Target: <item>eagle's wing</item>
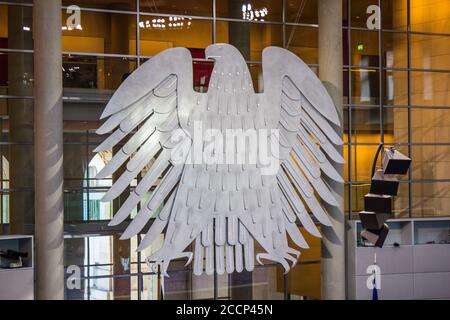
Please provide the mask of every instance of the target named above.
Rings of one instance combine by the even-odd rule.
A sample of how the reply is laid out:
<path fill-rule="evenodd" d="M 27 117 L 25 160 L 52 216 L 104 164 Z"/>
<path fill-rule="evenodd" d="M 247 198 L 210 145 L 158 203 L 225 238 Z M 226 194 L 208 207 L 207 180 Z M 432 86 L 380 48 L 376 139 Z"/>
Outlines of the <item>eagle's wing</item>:
<path fill-rule="evenodd" d="M 183 160 L 172 164 L 171 153 L 181 146 L 191 145 L 190 138 L 182 129 L 180 123 L 191 110 L 191 103 L 199 93 L 193 91 L 192 60 L 189 50 L 182 48 L 172 48 L 164 51 L 143 64 L 126 79 L 114 94 L 102 114 L 102 118 L 108 118 L 97 131 L 98 135 L 113 132 L 96 148 L 95 152 L 106 150 L 123 143 L 122 147 L 113 156 L 110 162 L 98 173 L 97 178 L 104 178 L 119 170 L 122 165 L 126 163 L 126 168 L 103 197 L 102 201 L 110 201 L 120 195 L 140 172 L 154 160 L 150 167 L 115 215 L 109 225 L 117 225 L 125 220 L 150 188 L 156 183 L 158 178 L 163 176 L 147 203 L 143 206 L 120 238 L 127 239 L 139 233 L 149 220 L 167 199 L 165 204 L 147 233 L 145 243 L 150 244 L 163 230 L 167 223 L 174 197 L 174 189 L 180 179 L 184 165 Z M 173 138 L 175 129 L 179 133 L 176 142 Z"/>
<path fill-rule="evenodd" d="M 344 143 L 332 125 L 340 126 L 340 120 L 332 100 L 324 86 L 311 69 L 296 56 L 285 49 L 274 47 L 264 49 L 263 56 L 264 98 L 266 104 L 265 117 L 269 123 L 269 128 L 278 128 L 279 137 L 272 135 L 270 139 L 276 139 L 279 143 L 279 156 L 281 167 L 278 172 L 277 176 L 283 220 L 286 230 L 292 239 L 301 247 L 302 239 L 295 224 L 297 217 L 308 232 L 320 238 L 320 234 L 308 213 L 308 209 L 319 222 L 327 226 L 331 226 L 331 222 L 319 199 L 333 206 L 338 205 L 329 187 L 324 179 L 324 175 L 335 181 L 343 183 L 343 179 L 333 166 L 332 162 L 343 164 L 344 160 L 341 154 L 334 147 Z"/>

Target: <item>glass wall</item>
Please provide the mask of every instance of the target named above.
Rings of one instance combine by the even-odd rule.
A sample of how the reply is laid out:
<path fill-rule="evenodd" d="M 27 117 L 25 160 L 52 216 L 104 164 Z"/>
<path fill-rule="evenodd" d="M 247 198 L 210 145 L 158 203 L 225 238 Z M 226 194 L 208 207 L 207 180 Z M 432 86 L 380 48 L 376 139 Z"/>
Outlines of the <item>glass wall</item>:
<path fill-rule="evenodd" d="M 188 48 L 194 59 L 194 84 L 197 91 L 206 91 L 212 64 L 204 59 L 204 48 L 213 43 L 224 42 L 234 44 L 247 60 L 256 89 L 261 91 L 261 52 L 266 47 L 272 45 L 285 47 L 300 57 L 317 73 L 318 67 L 318 0 L 178 0 L 166 1 L 131 0 L 63 0 L 61 28 L 63 49 L 64 109 L 64 154 L 65 260 L 68 281 L 73 271 L 72 266 L 79 267 L 83 280 L 79 289 L 66 290 L 67 299 L 160 299 L 163 286 L 166 298 L 198 299 L 203 298 L 320 298 L 320 241 L 311 237 L 312 248 L 303 252 L 300 262 L 286 278 L 275 265 L 259 266 L 254 272 L 224 276 L 194 277 L 182 261 L 171 266 L 171 277 L 163 280 L 143 262 L 148 252 L 136 253 L 140 236 L 127 241 L 118 240 L 125 226 L 107 227 L 108 221 L 133 187 L 135 183 L 118 199 L 110 203 L 101 203 L 100 199 L 115 178 L 95 179 L 95 174 L 108 162 L 115 149 L 95 155 L 92 151 L 104 138 L 95 134 L 101 112 L 114 91 L 127 76 L 148 59 L 165 49 L 180 46 Z M 402 182 L 399 196 L 395 201 L 396 217 L 450 216 L 450 178 L 449 174 L 450 130 L 450 2 L 442 0 L 343 0 L 343 7 L 344 78 L 345 179 L 346 183 L 345 212 L 349 218 L 356 218 L 363 205 L 363 197 L 368 191 L 372 158 L 379 143 L 399 144 L 399 149 L 413 159 L 412 170 Z M 0 1 L 0 74 L 1 176 L 0 233 L 33 233 L 34 226 L 33 109 L 33 54 L 32 1 L 28 0 Z M 373 16 L 375 6 L 381 7 L 379 19 Z M 159 247 L 155 244 L 150 251 Z"/>

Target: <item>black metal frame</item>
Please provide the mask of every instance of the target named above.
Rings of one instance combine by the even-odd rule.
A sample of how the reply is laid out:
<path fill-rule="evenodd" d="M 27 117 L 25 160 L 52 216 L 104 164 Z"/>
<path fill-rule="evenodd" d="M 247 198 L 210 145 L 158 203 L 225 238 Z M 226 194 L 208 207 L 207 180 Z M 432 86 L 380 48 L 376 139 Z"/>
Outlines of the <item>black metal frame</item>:
<path fill-rule="evenodd" d="M 351 65 L 351 34 L 353 30 L 368 31 L 367 28 L 351 26 L 352 2 L 358 0 L 343 0 L 347 5 L 347 23 L 343 27 L 343 31 L 347 36 L 348 41 L 347 54 L 348 63 L 343 66 L 348 72 L 347 82 L 349 91 L 348 100 L 344 105 L 348 118 L 347 128 L 348 140 L 346 144 L 348 160 L 347 165 L 349 175 L 346 184 L 349 190 L 347 198 L 348 206 L 348 218 L 353 219 L 352 203 L 353 199 L 352 189 L 370 181 L 362 181 L 352 180 L 352 171 L 357 169 L 357 163 L 351 158 L 355 155 L 357 146 L 377 146 L 377 143 L 358 143 L 353 141 L 352 112 L 362 107 L 367 108 L 379 109 L 380 133 L 380 143 L 384 144 L 384 110 L 391 108 L 405 108 L 408 112 L 408 142 L 399 144 L 408 148 L 408 156 L 412 158 L 412 146 L 433 145 L 450 146 L 450 143 L 413 143 L 411 127 L 412 110 L 425 108 L 430 109 L 446 109 L 450 110 L 450 106 L 412 106 L 412 91 L 411 84 L 413 71 L 450 73 L 450 70 L 420 69 L 412 68 L 411 57 L 411 35 L 436 35 L 450 38 L 450 34 L 445 33 L 433 34 L 411 30 L 411 0 L 405 0 L 407 4 L 407 30 L 401 30 L 383 29 L 383 13 L 380 9 L 380 29 L 371 32 L 378 32 L 378 67 L 369 66 L 365 68 L 377 70 L 379 74 L 378 82 L 380 91 L 378 105 L 362 105 L 354 104 L 352 100 L 352 70 L 363 67 Z M 406 106 L 390 106 L 384 104 L 383 73 L 387 71 L 403 71 L 407 73 L 408 81 L 408 98 Z M 407 38 L 407 68 L 388 68 L 383 65 L 383 36 L 389 33 L 405 34 Z M 251 22 L 239 19 L 221 17 L 217 17 L 217 11 L 216 0 L 211 0 L 212 10 L 211 16 L 179 15 L 195 19 L 212 21 L 212 43 L 216 42 L 216 31 L 217 21 L 270 24 L 282 26 L 282 45 L 286 47 L 286 31 L 288 26 L 298 26 L 308 28 L 318 28 L 318 24 L 293 23 L 286 20 L 286 1 L 282 0 L 282 17 L 280 21 Z M 109 13 L 118 13 L 136 16 L 136 39 L 140 39 L 139 21 L 141 16 L 169 16 L 174 14 L 141 12 L 140 7 L 140 0 L 136 0 L 136 11 L 127 11 L 100 9 L 85 7 L 81 7 L 82 11 Z M 140 41 L 136 41 L 136 55 L 75 52 L 63 52 L 63 55 L 69 55 L 111 58 L 125 58 L 135 60 L 138 67 L 143 59 L 151 58 L 140 54 Z M 450 182 L 450 179 L 425 180 L 427 179 L 414 180 L 410 169 L 408 176 L 408 180 L 401 183 L 408 183 L 409 205 L 409 216 L 412 217 L 412 183 L 421 182 Z M 89 140 L 90 132 L 86 130 L 86 138 L 84 142 L 79 141 L 65 142 L 66 145 L 84 145 L 88 148 L 97 143 Z M 84 188 L 66 188 L 66 190 L 85 192 L 89 195 L 90 191 L 105 191 L 104 189 L 91 187 L 89 183 Z M 21 50 L 12 48 L 0 49 L 1 53 L 22 53 L 33 54 L 33 50 Z M 1 186 L 0 190 L 2 194 L 19 191 L 33 191 L 33 188 L 9 189 Z M 0 5 L 32 7 L 32 4 L 4 1 L 0 1 Z M 33 96 L 22 96 L 0 95 L 0 99 L 23 99 L 32 100 Z M 138 253 L 138 274 L 144 275 L 140 267 L 143 258 Z M 141 299 L 142 275 L 138 281 L 138 294 Z M 13 144 L 12 142 L 1 139 L 0 146 Z M 383 0 L 375 0 L 382 10 Z M 250 64 L 260 64 L 260 61 L 246 61 Z M 217 289 L 215 289 L 214 298 L 219 298 Z M 285 298 L 289 297 L 286 286 L 285 287 Z M 64 101 L 70 101 L 71 97 L 64 97 Z M 310 64 L 311 67 L 317 67 L 317 64 Z M 218 282 L 216 276 L 215 281 L 215 288 Z M 3 201 L 1 201 L 0 208 L 3 208 Z M 87 181 L 94 179 L 88 176 Z M 0 225 L 3 222 L 0 214 Z"/>

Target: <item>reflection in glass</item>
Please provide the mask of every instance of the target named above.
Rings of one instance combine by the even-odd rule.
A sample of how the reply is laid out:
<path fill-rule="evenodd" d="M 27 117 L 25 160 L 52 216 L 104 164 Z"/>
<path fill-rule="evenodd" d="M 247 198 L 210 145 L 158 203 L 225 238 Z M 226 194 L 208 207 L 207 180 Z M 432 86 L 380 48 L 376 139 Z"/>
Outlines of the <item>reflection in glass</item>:
<path fill-rule="evenodd" d="M 411 63 L 413 68 L 422 69 L 450 70 L 450 36 L 415 35 L 411 35 Z M 450 22 L 450 15 L 449 17 L 449 24 Z"/>
<path fill-rule="evenodd" d="M 62 0 L 63 6 L 67 6 L 76 5 L 83 8 L 95 8 L 111 10 L 128 11 L 135 11 L 136 7 L 136 0 L 119 0 L 121 1 L 113 0 L 104 0 L 100 1 L 96 0 Z"/>
<path fill-rule="evenodd" d="M 316 0 L 302 1 L 304 0 L 288 0 L 284 3 L 286 3 L 286 21 L 291 23 L 312 24 L 318 24 L 318 1 Z"/>
<path fill-rule="evenodd" d="M 178 15 L 186 15 L 203 16 L 207 16 L 212 17 L 212 1 L 199 0 L 177 1 L 156 1 L 140 0 L 140 9 L 141 13 L 160 13 Z"/>
<path fill-rule="evenodd" d="M 352 79 L 352 104 L 378 105 L 380 97 L 379 84 L 379 72 L 377 69 L 365 68 L 360 68 L 358 69 L 352 69 L 351 75 Z M 366 60 L 367 62 L 370 58 Z"/>
<path fill-rule="evenodd" d="M 288 26 L 286 30 L 286 48 L 290 51 L 294 53 L 306 63 L 309 64 L 318 64 L 318 28 L 310 28 L 295 26 Z"/>
<path fill-rule="evenodd" d="M 445 216 L 450 212 L 450 182 L 433 182 L 426 181 L 420 182 L 412 183 L 412 217 L 422 217 Z"/>
<path fill-rule="evenodd" d="M 207 20 L 193 19 L 189 18 L 154 16 L 147 16 L 141 15 L 139 27 L 140 29 L 140 54 L 146 56 L 153 56 L 166 49 L 174 47 L 184 47 L 190 49 L 203 49 L 212 43 L 212 22 Z"/>
<path fill-rule="evenodd" d="M 80 17 L 81 17 L 80 27 L 75 28 L 67 27 L 62 30 L 62 44 L 64 52 L 78 52 L 104 54 L 102 53 L 132 55 L 136 55 L 136 19 L 134 15 L 124 13 L 81 11 Z M 66 21 L 70 15 L 63 9 L 63 21 Z"/>
<path fill-rule="evenodd" d="M 383 66 L 387 68 L 407 68 L 407 33 L 402 33 L 384 32 L 382 35 L 383 45 L 382 43 L 383 51 Z"/>
<path fill-rule="evenodd" d="M 413 143 L 444 144 L 450 143 L 450 108 L 443 109 L 425 108 L 413 108 L 411 111 L 412 141 Z M 444 158 L 447 154 L 447 153 L 441 154 Z"/>
<path fill-rule="evenodd" d="M 260 0 L 217 0 L 217 16 L 224 18 L 241 19 L 249 21 L 281 21 L 282 17 L 282 1 Z"/>
<path fill-rule="evenodd" d="M 257 61 L 261 61 L 262 57 L 262 50 L 267 47 L 272 45 L 275 46 L 282 46 L 282 26 L 278 25 L 262 24 L 252 24 L 248 23 L 217 21 L 217 42 L 222 43 L 229 43 L 234 45 L 241 53 L 246 60 Z"/>
<path fill-rule="evenodd" d="M 449 96 L 450 88 L 447 86 L 450 81 L 450 72 L 427 72 L 413 71 L 411 74 L 411 86 L 412 106 L 449 106 L 450 104 Z"/>
<path fill-rule="evenodd" d="M 411 30 L 413 31 L 433 33 L 450 34 L 450 2 L 446 1 L 422 0 L 411 0 L 411 10 L 410 14 L 411 18 Z"/>

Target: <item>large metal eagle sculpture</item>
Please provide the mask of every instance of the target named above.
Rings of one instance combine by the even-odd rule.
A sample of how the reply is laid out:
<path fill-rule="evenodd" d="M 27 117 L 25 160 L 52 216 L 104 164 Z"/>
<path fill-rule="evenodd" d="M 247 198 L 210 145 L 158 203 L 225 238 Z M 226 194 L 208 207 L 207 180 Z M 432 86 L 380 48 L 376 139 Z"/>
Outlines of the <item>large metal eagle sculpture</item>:
<path fill-rule="evenodd" d="M 163 51 L 143 64 L 124 81 L 111 98 L 100 118 L 107 119 L 97 131 L 98 134 L 111 133 L 96 149 L 95 153 L 122 146 L 96 177 L 108 177 L 125 165 L 125 169 L 104 196 L 102 201 L 110 201 L 119 196 L 144 169 L 149 167 L 111 221 L 109 225 L 117 225 L 127 219 L 152 186 L 157 185 L 147 202 L 143 204 L 120 238 L 128 239 L 142 232 L 149 221 L 155 217 L 138 249 L 143 250 L 164 233 L 163 247 L 147 258 L 147 262 L 159 264 L 166 275 L 170 260 L 184 258 L 193 263 L 193 274 L 229 273 L 254 270 L 255 260 L 262 264 L 262 259 L 280 263 L 287 272 L 298 260 L 300 252 L 289 246 L 288 236 L 299 248 L 309 248 L 297 225 L 297 219 L 310 234 L 321 237 L 313 218 L 327 226 L 333 225 L 320 201 L 333 206 L 339 205 L 323 176 L 343 184 L 343 180 L 330 161 L 343 164 L 344 160 L 334 146 L 344 144 L 333 126 L 340 127 L 340 121 L 332 100 L 321 82 L 305 63 L 287 50 L 276 47 L 267 47 L 263 52 L 262 64 L 264 89 L 262 93 L 255 93 L 247 64 L 237 49 L 229 44 L 213 44 L 206 49 L 206 57 L 215 61 L 207 93 L 196 92 L 193 87 L 193 64 L 190 52 L 184 48 L 174 48 Z M 191 160 L 203 152 L 218 154 L 227 147 L 219 143 L 209 143 L 205 135 L 196 135 L 195 125 L 224 135 L 230 130 L 266 132 L 266 142 L 235 147 L 234 151 L 243 153 L 246 160 L 242 163 L 234 162 L 199 163 Z M 260 155 L 268 150 L 280 162 L 275 171 L 263 170 L 268 165 L 258 160 L 250 163 L 247 148 Z M 255 254 L 255 240 L 264 251 Z M 181 155 L 175 162 L 174 154 Z"/>

